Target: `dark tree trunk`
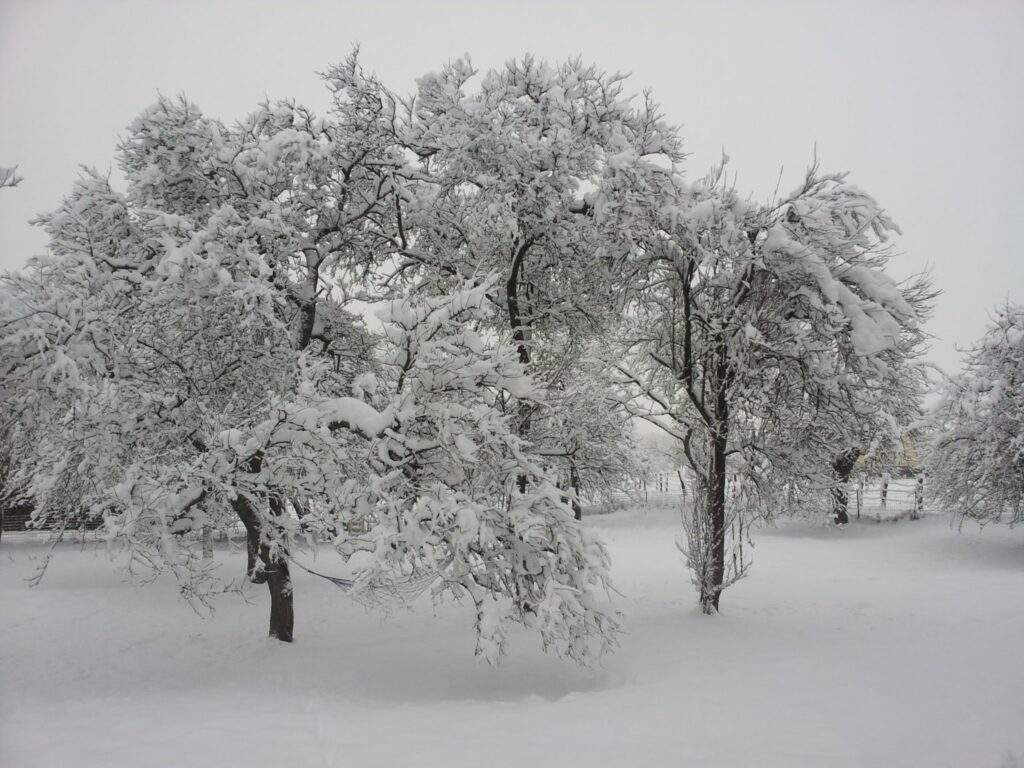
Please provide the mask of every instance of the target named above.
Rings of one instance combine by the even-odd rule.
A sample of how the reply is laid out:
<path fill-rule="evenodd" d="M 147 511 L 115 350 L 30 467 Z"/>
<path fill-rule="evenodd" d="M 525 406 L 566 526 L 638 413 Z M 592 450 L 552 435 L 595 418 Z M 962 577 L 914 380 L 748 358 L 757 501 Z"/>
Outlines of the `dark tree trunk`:
<path fill-rule="evenodd" d="M 271 605 L 269 629 L 269 636 L 285 642 L 292 642 L 294 625 L 293 592 L 287 560 L 281 557 L 271 558 L 268 548 L 264 545 L 261 549 L 261 557 L 265 563 L 265 573 L 271 600 Z"/>
<path fill-rule="evenodd" d="M 725 570 L 726 470 L 726 458 L 727 442 L 724 432 L 717 432 L 712 441 L 712 457 L 709 489 L 706 501 L 708 518 L 704 533 L 711 540 L 706 543 L 706 556 L 710 559 L 705 565 L 705 573 L 701 583 L 700 605 L 704 614 L 718 613 L 720 596 L 724 583 Z"/>
<path fill-rule="evenodd" d="M 726 493 L 727 489 L 727 454 L 730 413 L 730 406 L 728 397 L 733 375 L 730 366 L 727 347 L 723 343 L 718 346 L 715 363 L 715 393 L 711 427 L 711 463 L 709 477 L 708 497 L 706 501 L 708 518 L 705 533 L 710 539 L 705 545 L 705 554 L 709 561 L 705 565 L 705 573 L 701 585 L 700 605 L 705 614 L 718 613 L 720 596 L 725 583 Z"/>
<path fill-rule="evenodd" d="M 572 503 L 572 507 L 574 514 L 575 520 L 582 520 L 582 508 L 580 500 L 580 477 L 575 462 L 570 462 L 570 485 L 575 494 Z"/>
<path fill-rule="evenodd" d="M 835 457 L 832 468 L 834 477 L 836 481 L 831 493 L 832 498 L 833 520 L 838 525 L 847 524 L 849 520 L 848 507 L 848 495 L 846 489 L 846 485 L 860 455 L 860 449 L 853 448 L 847 450 Z"/>
<path fill-rule="evenodd" d="M 252 527 L 246 526 L 247 567 L 246 572 L 247 577 L 252 583 L 261 584 L 266 582 L 267 578 L 259 557 L 259 551 L 260 545 L 259 541 L 260 533 L 258 527 Z"/>
<path fill-rule="evenodd" d="M 287 559 L 279 549 L 274 553 L 266 543 L 260 543 L 260 558 L 263 564 L 271 600 L 269 635 L 284 642 L 291 642 L 293 638 L 294 615 L 293 606 L 293 591 Z M 270 512 L 276 517 L 282 517 L 288 513 L 284 500 L 278 497 L 270 497 Z"/>
<path fill-rule="evenodd" d="M 258 563 L 261 567 L 262 579 L 267 583 L 271 601 L 269 636 L 285 642 L 291 642 L 293 638 L 294 621 L 293 590 L 286 556 L 279 551 L 273 551 L 267 543 L 261 541 L 259 516 L 248 499 L 240 495 L 232 501 L 233 508 L 247 530 L 247 543 L 257 542 Z M 283 510 L 283 503 L 276 499 L 271 499 L 271 511 L 278 516 Z"/>
<path fill-rule="evenodd" d="M 529 238 L 524 241 L 517 240 L 512 249 L 510 270 L 506 285 L 506 305 L 509 322 L 519 361 L 526 369 L 531 363 L 529 347 L 530 337 L 530 323 L 523 319 L 519 292 L 521 272 L 526 255 L 534 242 L 534 238 Z M 518 404 L 518 418 L 515 426 L 517 437 L 526 438 L 529 433 L 532 413 L 529 405 L 525 401 Z M 528 477 L 522 473 L 516 480 L 520 493 L 525 493 L 528 485 Z"/>
<path fill-rule="evenodd" d="M 521 242 L 517 240 L 513 248 L 509 276 L 506 282 L 506 304 L 510 326 L 517 349 L 519 360 L 524 366 L 528 366 L 530 362 L 529 343 L 529 323 L 524 321 L 520 304 L 519 293 L 520 276 L 526 255 L 533 243 L 533 237 Z"/>

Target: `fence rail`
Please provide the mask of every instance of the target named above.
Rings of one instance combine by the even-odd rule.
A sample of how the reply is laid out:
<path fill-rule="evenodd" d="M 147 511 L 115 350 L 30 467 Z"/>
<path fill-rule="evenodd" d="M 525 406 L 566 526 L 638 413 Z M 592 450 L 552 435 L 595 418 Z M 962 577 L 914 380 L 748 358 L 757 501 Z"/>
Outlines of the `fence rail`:
<path fill-rule="evenodd" d="M 884 483 L 877 479 L 867 482 L 851 482 L 845 486 L 848 500 L 848 513 L 851 518 L 857 519 L 892 520 L 906 517 L 910 518 L 941 514 L 942 510 L 931 503 L 926 494 L 923 477 L 915 478 L 897 478 Z M 673 488 L 672 475 L 665 474 L 654 478 L 651 482 L 612 494 L 610 498 L 602 503 L 584 504 L 584 512 L 588 514 L 600 514 L 631 506 L 680 509 L 688 508 L 692 501 L 692 495 L 683 491 L 676 478 Z M 822 493 L 820 504 L 823 514 L 831 513 L 831 501 L 826 493 Z"/>

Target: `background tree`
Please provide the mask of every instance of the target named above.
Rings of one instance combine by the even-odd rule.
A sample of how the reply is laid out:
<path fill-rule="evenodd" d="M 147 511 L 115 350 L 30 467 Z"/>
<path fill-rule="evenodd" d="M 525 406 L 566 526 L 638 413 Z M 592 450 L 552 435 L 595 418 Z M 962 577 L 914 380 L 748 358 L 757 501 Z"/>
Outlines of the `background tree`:
<path fill-rule="evenodd" d="M 794 413 L 775 422 L 782 428 L 768 439 L 781 443 L 778 455 L 789 455 L 798 472 L 806 476 L 801 493 L 790 487 L 793 506 L 812 514 L 820 513 L 823 494 L 815 492 L 815 486 L 824 491 L 834 521 L 839 525 L 849 522 L 847 485 L 860 457 L 870 461 L 884 461 L 898 453 L 904 441 L 917 435 L 922 413 L 921 398 L 928 388 L 927 367 L 919 361 L 927 337 L 922 328 L 937 294 L 926 274 L 913 276 L 898 286 L 918 322 L 902 326 L 897 343 L 875 354 L 880 367 L 864 366 L 856 353 L 841 336 L 835 339 L 831 358 L 840 368 L 829 387 L 791 393 Z M 819 478 L 813 478 L 813 467 L 820 467 Z"/>
<path fill-rule="evenodd" d="M 933 432 L 927 459 L 932 492 L 939 503 L 963 519 L 1007 522 L 1012 525 L 1024 521 L 1024 306 L 1008 303 L 996 310 L 994 318 L 983 337 L 967 353 L 964 372 L 946 380 L 941 388 L 940 399 L 929 414 Z"/>
<path fill-rule="evenodd" d="M 533 414 L 530 436 L 536 451 L 556 468 L 563 488 L 572 491 L 571 502 L 576 519 L 582 519 L 582 500 L 584 495 L 590 500 L 607 500 L 627 482 L 643 474 L 640 448 L 635 439 L 628 413 L 617 396 L 615 383 L 607 366 L 597 357 L 569 357 L 566 363 L 570 370 L 555 372 L 551 377 L 556 383 L 548 388 Z"/>

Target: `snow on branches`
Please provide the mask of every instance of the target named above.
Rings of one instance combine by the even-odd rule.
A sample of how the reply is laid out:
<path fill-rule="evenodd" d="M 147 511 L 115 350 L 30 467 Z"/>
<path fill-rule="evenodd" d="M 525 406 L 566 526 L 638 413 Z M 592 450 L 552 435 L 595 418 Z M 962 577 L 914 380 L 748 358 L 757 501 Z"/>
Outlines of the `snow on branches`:
<path fill-rule="evenodd" d="M 573 61 L 553 66 L 529 56 L 481 75 L 466 58 L 422 78 L 411 98 L 395 96 L 352 55 L 323 75 L 333 101 L 325 117 L 289 100 L 264 103 L 232 126 L 208 117 L 186 98 L 161 98 L 131 123 L 117 155 L 128 186 L 121 193 L 102 175 L 87 170 L 58 209 L 39 218 L 51 247 L 22 273 L 0 277 L 1 426 L 25 449 L 14 458 L 9 482 L 35 505 L 37 524 L 58 527 L 83 517 L 130 545 L 137 561 L 174 572 L 187 596 L 201 600 L 213 574 L 193 544 L 200 531 L 245 527 L 251 579 L 269 584 L 271 636 L 290 641 L 293 630 L 291 563 L 302 548 L 327 540 L 359 566 L 359 583 L 372 588 L 440 573 L 435 592 L 468 596 L 477 608 L 478 655 L 494 662 L 504 651 L 510 621 L 536 629 L 545 647 L 586 664 L 614 641 L 619 621 L 607 603 L 608 559 L 604 548 L 578 521 L 580 497 L 609 491 L 635 466 L 628 416 L 649 420 L 677 439 L 695 476 L 700 601 L 715 611 L 726 574 L 726 536 L 776 506 L 786 490 L 834 486 L 833 461 L 903 429 L 915 412 L 920 373 L 912 366 L 931 294 L 925 278 L 897 285 L 885 272 L 894 224 L 874 200 L 840 176 L 811 171 L 793 195 L 763 206 L 741 198 L 718 171 L 692 185 L 681 180 L 682 141 L 649 97 L 629 98 L 624 77 Z M 354 298 L 379 310 L 373 332 L 352 311 Z"/>
<path fill-rule="evenodd" d="M 995 316 L 983 337 L 967 353 L 964 371 L 943 383 L 939 402 L 931 410 L 930 419 L 934 432 L 930 446 L 928 464 L 933 492 L 940 503 L 964 519 L 1007 522 L 1012 525 L 1024 521 L 1024 306 L 1009 303 L 996 309 Z"/>
<path fill-rule="evenodd" d="M 526 400 L 537 395 L 513 348 L 478 330 L 495 280 L 485 277 L 445 294 L 396 297 L 381 312 L 384 333 L 372 337 L 340 307 L 332 293 L 344 291 L 347 266 L 360 265 L 368 231 L 389 226 L 377 214 L 395 204 L 384 178 L 394 169 L 388 151 L 352 160 L 351 147 L 374 144 L 347 135 L 340 149 L 320 134 L 338 131 L 290 104 L 264 108 L 232 131 L 205 119 L 187 101 L 162 101 L 135 122 L 121 149 L 129 192 L 116 193 L 105 178 L 87 171 L 60 209 L 38 220 L 51 237 L 51 254 L 35 259 L 24 273 L 3 277 L 2 347 L 6 418 L 32 440 L 16 461 L 13 484 L 35 504 L 35 523 L 62 529 L 71 516 L 102 524 L 110 537 L 128 543 L 135 562 L 174 573 L 185 596 L 202 602 L 213 583 L 209 566 L 188 542 L 201 530 L 244 524 L 251 549 L 250 576 L 267 580 L 271 593 L 271 635 L 287 641 L 293 636 L 289 561 L 296 549 L 326 536 L 347 556 L 368 546 L 376 554 L 362 579 L 378 583 L 450 562 L 441 587 L 470 595 L 478 606 L 479 653 L 497 661 L 509 620 L 536 628 L 545 646 L 584 664 L 612 642 L 618 623 L 603 599 L 608 563 L 603 547 L 580 528 L 553 481 L 509 426 L 502 409 L 509 396 Z M 355 546 L 344 531 L 353 520 L 372 520 L 370 540 Z M 512 486 L 529 477 L 528 494 Z"/>
<path fill-rule="evenodd" d="M 870 413 L 906 415 L 915 405 L 917 376 L 901 381 L 922 339 L 919 328 L 930 298 L 926 279 L 900 287 L 883 272 L 889 256 L 884 243 L 895 225 L 873 199 L 848 183 L 843 175 L 820 175 L 812 167 L 802 186 L 787 198 L 763 207 L 741 198 L 719 169 L 690 187 L 678 181 L 674 193 L 652 213 L 650 234 L 632 265 L 632 305 L 621 338 L 626 358 L 617 366 L 633 412 L 677 438 L 697 481 L 696 530 L 700 543 L 690 559 L 703 570 L 695 576 L 705 611 L 716 611 L 721 588 L 745 569 L 741 562 L 728 575 L 727 540 L 735 531 L 737 553 L 744 523 L 752 517 L 771 514 L 791 488 L 828 487 L 833 457 L 864 438 L 862 421 Z M 727 484 L 736 490 L 727 500 Z M 882 420 L 871 415 L 873 428 Z"/>

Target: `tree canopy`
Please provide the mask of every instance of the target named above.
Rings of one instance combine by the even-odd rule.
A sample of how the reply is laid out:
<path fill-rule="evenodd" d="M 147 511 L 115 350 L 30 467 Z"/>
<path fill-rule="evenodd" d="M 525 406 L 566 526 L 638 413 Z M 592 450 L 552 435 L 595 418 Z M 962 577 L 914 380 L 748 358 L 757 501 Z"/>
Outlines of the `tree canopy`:
<path fill-rule="evenodd" d="M 932 491 L 940 503 L 964 519 L 1007 522 L 1012 525 L 1024 521 L 1024 306 L 1009 303 L 996 309 L 994 317 L 985 334 L 967 353 L 963 372 L 946 380 L 941 388 L 940 397 L 930 414 L 933 431 L 928 460 Z"/>

